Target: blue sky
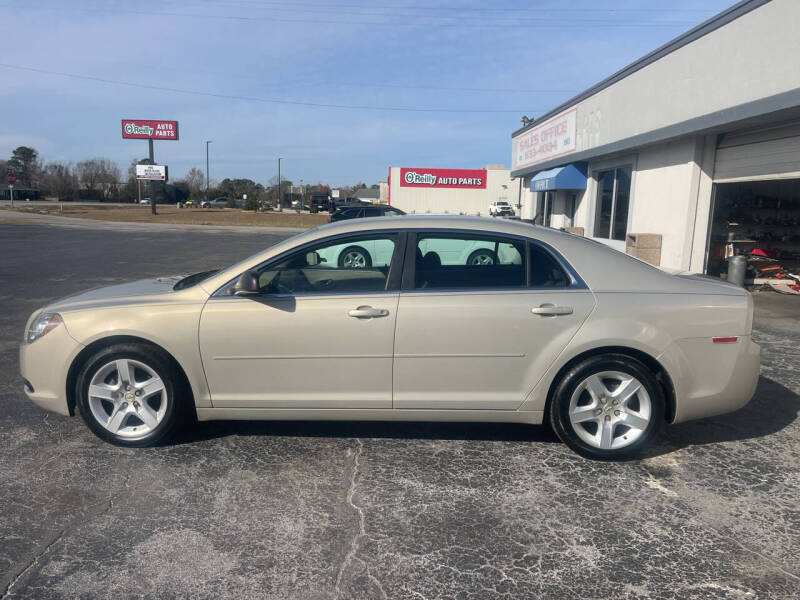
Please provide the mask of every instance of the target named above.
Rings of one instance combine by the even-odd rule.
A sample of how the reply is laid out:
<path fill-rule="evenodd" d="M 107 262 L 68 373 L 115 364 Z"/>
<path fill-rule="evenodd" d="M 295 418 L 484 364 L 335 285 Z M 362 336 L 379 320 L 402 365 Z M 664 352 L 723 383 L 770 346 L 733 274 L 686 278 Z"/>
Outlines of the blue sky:
<path fill-rule="evenodd" d="M 111 158 L 124 170 L 133 158 L 146 156 L 146 142 L 120 139 L 121 117 L 179 120 L 180 141 L 155 143 L 156 162 L 169 164 L 172 179 L 194 166 L 205 169 L 205 140 L 211 139 L 211 178 L 246 177 L 265 183 L 276 174 L 277 156 L 284 157 L 282 175 L 297 182 L 373 183 L 386 178 L 388 166 L 481 167 L 490 163 L 510 164 L 510 133 L 519 127 L 521 115 L 537 116 L 679 34 L 731 5 L 733 0 L 597 0 L 512 2 L 389 0 L 142 0 L 136 3 L 117 1 L 0 0 L 0 63 L 37 71 L 0 66 L 0 157 L 7 157 L 17 145 L 33 145 L 45 160 L 75 161 L 96 156 Z M 362 108 L 324 108 L 290 102 L 355 106 Z M 382 110 L 388 107 L 436 111 Z"/>

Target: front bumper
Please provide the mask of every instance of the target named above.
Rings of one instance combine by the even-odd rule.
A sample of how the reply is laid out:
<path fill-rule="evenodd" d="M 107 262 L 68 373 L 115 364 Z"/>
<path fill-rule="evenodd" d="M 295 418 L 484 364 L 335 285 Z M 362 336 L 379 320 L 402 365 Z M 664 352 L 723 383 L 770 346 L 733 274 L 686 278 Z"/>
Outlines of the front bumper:
<path fill-rule="evenodd" d="M 29 399 L 43 409 L 65 415 L 69 415 L 69 411 L 66 390 L 66 382 L 69 365 L 83 346 L 69 335 L 64 323 L 43 337 L 30 344 L 23 343 L 20 347 L 20 372 L 26 383 L 24 390 Z"/>

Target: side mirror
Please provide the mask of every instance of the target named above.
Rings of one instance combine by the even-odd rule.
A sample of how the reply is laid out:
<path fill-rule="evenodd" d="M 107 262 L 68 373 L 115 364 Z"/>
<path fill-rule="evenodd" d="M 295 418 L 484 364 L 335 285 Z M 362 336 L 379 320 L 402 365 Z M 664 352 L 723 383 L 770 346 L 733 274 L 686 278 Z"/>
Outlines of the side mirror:
<path fill-rule="evenodd" d="M 326 259 L 322 258 L 316 251 L 306 253 L 306 264 L 311 267 L 319 265 L 320 263 L 327 262 Z"/>
<path fill-rule="evenodd" d="M 233 291 L 234 295 L 239 296 L 252 296 L 259 295 L 260 292 L 258 282 L 258 275 L 252 271 L 247 271 L 242 273 L 234 286 Z"/>

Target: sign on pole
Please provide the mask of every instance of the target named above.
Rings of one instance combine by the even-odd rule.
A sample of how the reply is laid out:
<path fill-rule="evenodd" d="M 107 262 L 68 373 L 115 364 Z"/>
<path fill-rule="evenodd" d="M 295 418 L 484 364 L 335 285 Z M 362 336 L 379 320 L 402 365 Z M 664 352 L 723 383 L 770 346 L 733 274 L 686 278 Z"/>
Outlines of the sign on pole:
<path fill-rule="evenodd" d="M 16 177 L 14 171 L 10 170 L 8 170 L 7 175 L 7 183 L 11 186 L 15 185 L 16 183 Z"/>
<path fill-rule="evenodd" d="M 166 165 L 136 165 L 136 179 L 140 180 L 161 181 L 167 181 L 168 177 L 168 169 Z"/>
<path fill-rule="evenodd" d="M 178 140 L 178 121 L 149 120 L 122 119 L 122 137 L 125 139 L 142 139 L 165 140 Z"/>

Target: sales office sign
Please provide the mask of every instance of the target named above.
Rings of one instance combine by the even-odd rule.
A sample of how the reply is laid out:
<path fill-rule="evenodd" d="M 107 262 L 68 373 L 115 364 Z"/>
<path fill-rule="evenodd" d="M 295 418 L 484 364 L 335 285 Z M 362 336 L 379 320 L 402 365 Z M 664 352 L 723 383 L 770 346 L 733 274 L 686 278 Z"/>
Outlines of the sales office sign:
<path fill-rule="evenodd" d="M 515 137 L 512 146 L 512 170 L 530 166 L 571 153 L 576 151 L 577 107 L 557 115 Z"/>
<path fill-rule="evenodd" d="M 444 188 L 473 189 L 486 189 L 486 169 L 442 169 L 420 168 L 400 168 L 400 187 L 409 187 Z"/>

